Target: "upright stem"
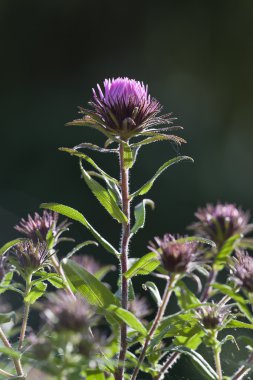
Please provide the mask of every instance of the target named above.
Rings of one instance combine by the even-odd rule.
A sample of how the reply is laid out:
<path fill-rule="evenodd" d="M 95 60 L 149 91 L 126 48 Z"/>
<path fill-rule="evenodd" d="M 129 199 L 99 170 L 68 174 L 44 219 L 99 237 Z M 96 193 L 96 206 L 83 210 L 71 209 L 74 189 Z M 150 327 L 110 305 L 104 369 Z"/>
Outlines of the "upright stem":
<path fill-rule="evenodd" d="M 222 371 L 220 357 L 220 347 L 216 346 L 213 349 L 215 365 L 218 378 L 218 380 L 222 380 Z"/>
<path fill-rule="evenodd" d="M 124 145 L 120 143 L 119 152 L 120 169 L 121 185 L 122 209 L 127 218 L 127 222 L 123 223 L 122 226 L 121 254 L 121 305 L 123 309 L 128 309 L 128 282 L 124 275 L 128 268 L 128 249 L 130 237 L 130 211 L 129 188 L 129 169 L 124 167 Z M 127 347 L 127 327 L 125 323 L 122 323 L 121 328 L 120 341 L 119 365 L 115 377 L 118 380 L 124 380 L 124 364 L 126 355 Z"/>
<path fill-rule="evenodd" d="M 16 371 L 17 375 L 22 377 L 24 374 L 20 360 L 21 359 L 14 358 L 14 357 L 12 358 Z M 0 329 L 0 338 L 2 341 L 5 347 L 12 349 L 12 346 L 2 329 L 1 327 Z"/>
<path fill-rule="evenodd" d="M 26 332 L 27 324 L 29 315 L 30 307 L 30 302 L 28 302 L 24 301 L 24 306 L 23 319 L 20 332 L 19 344 L 18 349 L 21 350 L 22 348 Z M 32 284 L 31 286 L 32 275 L 29 275 L 26 280 L 26 284 L 25 297 L 29 294 Z"/>
<path fill-rule="evenodd" d="M 146 352 L 148 348 L 150 342 L 164 314 L 171 295 L 173 287 L 175 283 L 175 276 L 172 275 L 170 279 L 167 282 L 167 284 L 164 293 L 161 306 L 159 308 L 154 321 L 149 331 L 147 336 L 137 364 L 133 373 L 131 380 L 136 380 L 138 374 L 141 366 L 145 358 Z"/>
<path fill-rule="evenodd" d="M 210 273 L 203 292 L 200 298 L 200 301 L 203 302 L 207 301 L 210 295 L 210 293 L 211 287 L 217 276 L 217 272 L 213 269 L 211 269 Z"/>

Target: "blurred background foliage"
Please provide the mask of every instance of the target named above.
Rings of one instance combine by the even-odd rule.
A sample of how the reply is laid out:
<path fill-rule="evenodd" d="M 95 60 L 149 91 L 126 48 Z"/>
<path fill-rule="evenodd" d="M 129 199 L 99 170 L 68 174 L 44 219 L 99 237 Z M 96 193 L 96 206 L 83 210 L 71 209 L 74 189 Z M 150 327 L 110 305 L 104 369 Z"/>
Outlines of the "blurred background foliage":
<path fill-rule="evenodd" d="M 55 201 L 67 204 L 84 212 L 89 221 L 113 243 L 117 246 L 119 226 L 106 215 L 89 192 L 80 176 L 77 160 L 57 150 L 61 145 L 71 147 L 82 142 L 92 142 L 103 145 L 104 138 L 98 133 L 84 127 L 64 127 L 65 123 L 77 117 L 77 105 L 86 105 L 91 96 L 91 88 L 109 77 L 126 76 L 148 83 L 151 94 L 162 102 L 165 112 L 173 112 L 185 129 L 181 135 L 189 142 L 180 149 L 183 154 L 191 155 L 195 160 L 195 164 L 183 163 L 168 170 L 155 185 L 148 196 L 156 202 L 156 211 L 148 211 L 146 230 L 142 230 L 131 245 L 131 253 L 137 257 L 147 252 L 146 245 L 153 236 L 169 232 L 186 232 L 185 227 L 192 222 L 194 212 L 199 205 L 218 200 L 232 202 L 253 210 L 252 140 L 253 100 L 253 34 L 253 2 L 249 0 L 177 1 L 56 0 L 0 0 L 1 59 L 0 64 L 1 88 L 0 211 L 0 244 L 17 236 L 12 227 L 21 217 L 37 210 L 41 202 Z M 136 188 L 151 176 L 162 163 L 177 154 L 177 149 L 165 142 L 143 148 L 132 176 L 132 190 Z M 111 156 L 94 153 L 93 157 L 107 170 L 117 175 L 118 165 Z M 92 253 L 102 262 L 108 262 L 113 258 L 100 248 L 89 248 L 88 253 Z M 75 224 L 71 229 L 78 243 L 90 237 L 87 232 Z M 187 366 L 186 375 L 180 379 L 192 379 Z M 175 377 L 180 366 L 174 369 Z M 183 368 L 187 361 L 181 360 Z"/>

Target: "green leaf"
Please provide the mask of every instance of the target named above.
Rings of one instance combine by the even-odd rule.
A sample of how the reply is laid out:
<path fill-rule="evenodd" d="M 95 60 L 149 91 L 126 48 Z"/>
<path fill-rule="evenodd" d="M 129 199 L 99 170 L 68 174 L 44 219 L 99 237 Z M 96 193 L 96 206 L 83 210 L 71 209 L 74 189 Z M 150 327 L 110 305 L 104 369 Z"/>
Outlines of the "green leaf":
<path fill-rule="evenodd" d="M 117 305 L 110 305 L 106 310 L 111 313 L 125 323 L 134 330 L 145 336 L 147 334 L 147 330 L 146 329 L 143 325 L 131 312 L 116 306 Z"/>
<path fill-rule="evenodd" d="M 202 375 L 205 375 L 208 379 L 212 380 L 216 380 L 219 378 L 218 377 L 215 371 L 203 357 L 197 352 L 196 351 L 186 347 L 182 346 L 178 346 L 171 349 L 171 351 L 177 352 L 184 355 L 189 356 L 194 363 L 196 367 Z"/>
<path fill-rule="evenodd" d="M 7 273 L 6 273 L 3 278 L 0 284 L 0 294 L 1 294 L 8 290 L 8 287 L 11 283 L 13 277 L 13 273 L 12 271 Z"/>
<path fill-rule="evenodd" d="M 52 277 L 48 279 L 48 283 L 49 281 L 55 288 L 60 289 L 65 288 L 66 284 L 65 286 L 63 279 L 59 276 L 54 276 L 56 277 Z"/>
<path fill-rule="evenodd" d="M 7 356 L 15 359 L 19 359 L 21 357 L 21 353 L 14 350 L 10 348 L 4 347 L 0 347 L 0 352 Z"/>
<path fill-rule="evenodd" d="M 123 142 L 122 141 L 123 147 L 123 165 L 124 169 L 130 169 L 133 165 L 134 162 L 133 155 L 131 148 L 127 143 Z"/>
<path fill-rule="evenodd" d="M 226 295 L 233 299 L 237 304 L 239 308 L 251 323 L 253 323 L 253 320 L 252 315 L 247 306 L 247 301 L 239 294 L 234 292 L 233 290 L 230 286 L 216 283 L 215 282 L 212 286 L 213 288 L 218 289 L 221 293 Z"/>
<path fill-rule="evenodd" d="M 143 140 L 139 142 L 132 144 L 133 147 L 136 147 L 145 145 L 156 142 L 168 140 L 166 141 L 172 141 L 178 144 L 179 145 L 181 145 L 181 143 L 186 143 L 186 141 L 182 138 L 178 136 L 154 133 L 154 135 Z"/>
<path fill-rule="evenodd" d="M 253 250 L 253 239 L 251 238 L 242 238 L 239 243 L 238 246 L 240 248 L 244 249 L 248 249 Z"/>
<path fill-rule="evenodd" d="M 105 308 L 112 304 L 117 304 L 118 302 L 116 298 L 108 288 L 104 285 L 94 276 L 88 272 L 78 264 L 71 260 L 63 259 L 62 264 L 63 268 L 68 279 L 72 284 L 77 291 L 86 299 L 89 304 L 97 306 L 103 308 Z"/>
<path fill-rule="evenodd" d="M 224 328 L 240 328 L 253 329 L 253 324 L 250 324 L 236 320 L 230 320 L 232 321 L 228 322 Z"/>
<path fill-rule="evenodd" d="M 135 206 L 134 212 L 135 218 L 135 223 L 132 229 L 131 228 L 131 233 L 132 235 L 136 233 L 139 229 L 144 227 L 146 214 L 146 205 L 149 205 L 153 210 L 155 206 L 153 201 L 149 199 L 143 199 L 139 204 Z"/>
<path fill-rule="evenodd" d="M 90 245 L 94 245 L 98 246 L 98 243 L 94 241 L 89 240 L 79 244 L 75 247 L 68 253 L 66 257 L 67 259 L 71 258 L 74 254 L 84 247 Z"/>
<path fill-rule="evenodd" d="M 90 189 L 94 195 L 110 215 L 120 223 L 124 223 L 127 222 L 127 218 L 117 204 L 114 197 L 98 182 L 91 177 L 83 167 L 80 159 L 80 167 L 83 178 Z"/>
<path fill-rule="evenodd" d="M 11 320 L 15 321 L 16 315 L 14 311 L 7 313 L 0 313 L 0 324 L 7 323 L 11 321 Z"/>
<path fill-rule="evenodd" d="M 156 253 L 151 252 L 145 255 L 132 265 L 132 267 L 123 275 L 128 279 L 129 279 L 135 276 L 140 275 L 147 275 L 156 269 L 160 262 L 157 257 Z"/>
<path fill-rule="evenodd" d="M 118 151 L 117 149 L 113 149 L 103 148 L 98 146 L 94 144 L 88 143 L 81 143 L 73 148 L 73 150 L 83 149 L 89 149 L 95 151 L 97 151 L 103 153 L 118 153 Z M 63 150 L 62 148 L 61 150 Z"/>
<path fill-rule="evenodd" d="M 99 370 L 88 370 L 87 373 L 86 380 L 105 380 L 105 377 L 103 372 Z"/>
<path fill-rule="evenodd" d="M 36 300 L 40 298 L 44 294 L 47 287 L 47 285 L 43 282 L 38 282 L 32 289 L 29 293 L 24 299 L 25 302 L 31 304 L 35 303 Z"/>
<path fill-rule="evenodd" d="M 60 214 L 77 221 L 86 227 L 96 239 L 108 252 L 112 253 L 118 257 L 120 256 L 120 253 L 108 242 L 94 229 L 83 215 L 78 211 L 68 206 L 56 203 L 44 203 L 39 206 L 43 208 L 58 212 Z"/>
<path fill-rule="evenodd" d="M 216 246 L 216 245 L 212 240 L 201 237 L 195 236 L 190 236 L 188 237 L 180 238 L 176 240 L 178 243 L 182 243 L 189 242 L 189 243 L 194 242 L 206 244 L 212 246 L 214 249 Z"/>
<path fill-rule="evenodd" d="M 191 157 L 185 156 L 178 156 L 164 163 L 157 171 L 155 175 L 138 190 L 131 195 L 130 197 L 133 198 L 137 196 L 146 194 L 152 187 L 155 181 L 163 172 L 165 170 L 171 166 L 181 161 L 186 160 L 193 162 L 193 160 Z"/>
<path fill-rule="evenodd" d="M 159 308 L 162 302 L 161 297 L 159 291 L 157 287 L 153 282 L 149 281 L 142 285 L 142 286 L 144 290 L 149 290 L 151 294 L 152 297 L 156 303 Z"/>
<path fill-rule="evenodd" d="M 2 255 L 8 251 L 8 250 L 16 245 L 22 241 L 26 240 L 28 239 L 22 238 L 18 238 L 16 239 L 15 239 L 11 241 L 10 241 L 3 245 L 0 249 L 0 255 Z"/>
<path fill-rule="evenodd" d="M 183 281 L 179 281 L 178 283 L 177 281 L 177 285 L 174 290 L 174 291 L 176 295 L 178 304 L 181 310 L 188 310 L 201 304 L 199 300 L 195 295 L 194 293 L 190 291 Z"/>
<path fill-rule="evenodd" d="M 113 265 L 108 265 L 101 267 L 95 274 L 94 272 L 94 276 L 99 280 L 101 280 L 111 271 L 117 270 L 115 269 L 117 268 Z"/>
<path fill-rule="evenodd" d="M 61 151 L 66 152 L 70 154 L 71 155 L 78 157 L 83 160 L 84 160 L 94 167 L 99 173 L 109 181 L 113 183 L 118 184 L 118 180 L 114 178 L 108 174 L 103 170 L 88 156 L 83 153 L 80 152 L 75 150 L 76 149 L 64 148 L 63 147 L 58 149 Z"/>
<path fill-rule="evenodd" d="M 230 237 L 230 238 L 226 240 L 221 249 L 216 256 L 214 262 L 214 266 L 213 266 L 215 271 L 220 271 L 226 265 L 228 257 L 231 255 L 234 250 L 236 245 L 240 240 L 242 237 L 242 235 L 241 234 L 237 234 Z"/>

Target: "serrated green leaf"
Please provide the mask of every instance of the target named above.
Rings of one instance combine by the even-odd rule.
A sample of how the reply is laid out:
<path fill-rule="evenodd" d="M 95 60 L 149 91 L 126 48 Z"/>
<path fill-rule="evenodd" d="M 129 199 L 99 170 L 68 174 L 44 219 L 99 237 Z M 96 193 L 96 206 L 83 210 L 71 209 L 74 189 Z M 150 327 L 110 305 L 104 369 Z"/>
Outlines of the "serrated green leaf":
<path fill-rule="evenodd" d="M 63 148 L 59 148 L 59 150 L 65 152 L 69 153 L 69 154 L 80 158 L 80 159 L 84 160 L 94 167 L 99 173 L 109 181 L 113 183 L 118 184 L 119 183 L 117 179 L 114 178 L 108 174 L 103 170 L 88 156 L 83 153 L 80 152 L 73 149 L 62 147 Z"/>
<path fill-rule="evenodd" d="M 110 305 L 106 310 L 111 313 L 125 323 L 134 330 L 145 336 L 147 334 L 147 330 L 146 329 L 142 324 L 131 312 L 121 308 L 115 305 Z"/>
<path fill-rule="evenodd" d="M 135 218 L 135 223 L 132 229 L 131 228 L 131 233 L 132 235 L 136 233 L 139 229 L 144 227 L 146 214 L 146 206 L 149 205 L 153 210 L 155 206 L 155 205 L 153 201 L 149 199 L 143 199 L 139 204 L 135 206 L 134 212 Z"/>
<path fill-rule="evenodd" d="M 33 286 L 31 291 L 29 293 L 24 299 L 25 302 L 31 304 L 35 303 L 37 299 L 39 299 L 45 293 L 47 286 L 44 282 L 39 282 L 34 286 Z"/>
<path fill-rule="evenodd" d="M 68 279 L 76 290 L 84 297 L 89 304 L 97 306 L 103 308 L 105 308 L 112 304 L 118 304 L 118 300 L 116 298 L 109 289 L 98 280 L 98 279 L 72 260 L 68 260 L 64 259 L 62 262 L 63 269 Z"/>
<path fill-rule="evenodd" d="M 182 138 L 178 136 L 154 133 L 153 136 L 147 138 L 143 140 L 133 144 L 131 145 L 134 147 L 142 146 L 150 144 L 156 142 L 168 140 L 166 141 L 172 141 L 180 145 L 182 144 L 180 143 L 186 143 L 186 141 Z"/>
<path fill-rule="evenodd" d="M 132 267 L 123 275 L 128 279 L 129 279 L 135 276 L 140 275 L 147 275 L 156 269 L 160 263 L 160 262 L 157 257 L 157 253 L 151 252 L 145 255 L 132 265 Z"/>
<path fill-rule="evenodd" d="M 191 157 L 185 156 L 178 156 L 164 163 L 157 171 L 155 175 L 138 190 L 131 195 L 130 198 L 133 198 L 137 196 L 146 194 L 152 187 L 155 181 L 163 172 L 165 170 L 171 166 L 180 162 L 181 161 L 187 160 L 193 162 L 193 160 Z"/>
<path fill-rule="evenodd" d="M 94 245 L 98 246 L 98 243 L 94 241 L 89 240 L 79 244 L 70 251 L 66 256 L 67 259 L 71 258 L 73 255 L 84 247 L 90 245 Z"/>
<path fill-rule="evenodd" d="M 206 376 L 206 377 L 211 380 L 215 380 L 219 379 L 215 371 L 203 357 L 197 352 L 196 351 L 186 347 L 182 346 L 178 346 L 171 349 L 170 351 L 175 352 L 179 352 L 177 353 L 183 354 L 190 357 L 194 363 L 196 367 L 200 372 L 201 374 Z"/>
<path fill-rule="evenodd" d="M 156 304 L 159 308 L 162 302 L 162 300 L 160 294 L 160 293 L 157 287 L 153 282 L 149 281 L 142 285 L 142 286 L 144 290 L 149 290 L 151 294 L 152 297 L 156 303 Z"/>
<path fill-rule="evenodd" d="M 127 222 L 127 218 L 120 208 L 116 202 L 114 197 L 98 182 L 91 177 L 83 167 L 80 159 L 80 167 L 83 178 L 90 189 L 94 195 L 110 215 L 120 223 L 124 223 Z"/>
<path fill-rule="evenodd" d="M 239 308 L 251 323 L 253 323 L 253 319 L 252 315 L 247 306 L 247 301 L 239 294 L 234 292 L 232 288 L 227 285 L 219 284 L 218 283 L 214 283 L 212 286 L 213 288 L 218 289 L 221 293 L 226 295 L 228 296 L 236 302 Z"/>
<path fill-rule="evenodd" d="M 199 300 L 195 295 L 194 293 L 190 291 L 183 281 L 179 281 L 174 289 L 174 291 L 176 295 L 178 304 L 181 310 L 187 310 L 197 306 L 201 304 Z"/>
<path fill-rule="evenodd" d="M 28 239 L 22 238 L 18 238 L 16 239 L 15 239 L 11 241 L 10 241 L 3 245 L 0 249 L 0 255 L 2 255 L 8 251 L 8 250 L 16 245 L 22 241 L 26 240 Z"/>
<path fill-rule="evenodd" d="M 0 313 L 0 324 L 7 323 L 11 321 L 11 320 L 15 321 L 16 315 L 14 311 L 7 313 Z"/>
<path fill-rule="evenodd" d="M 234 250 L 236 245 L 240 240 L 242 237 L 242 235 L 240 234 L 236 234 L 227 239 L 218 253 L 215 257 L 214 263 L 213 267 L 215 271 L 219 271 L 222 269 L 223 269 L 227 262 L 228 257 L 231 255 Z"/>
<path fill-rule="evenodd" d="M 94 144 L 88 143 L 83 143 L 79 144 L 73 148 L 74 150 L 81 149 L 89 149 L 95 151 L 97 151 L 103 153 L 118 153 L 118 150 L 116 149 L 109 149 L 100 147 Z"/>
<path fill-rule="evenodd" d="M 39 206 L 42 208 L 47 209 L 58 212 L 60 214 L 77 221 L 86 227 L 96 239 L 108 252 L 112 253 L 118 257 L 120 256 L 120 253 L 108 242 L 94 229 L 83 215 L 78 211 L 68 206 L 56 203 L 44 203 Z"/>

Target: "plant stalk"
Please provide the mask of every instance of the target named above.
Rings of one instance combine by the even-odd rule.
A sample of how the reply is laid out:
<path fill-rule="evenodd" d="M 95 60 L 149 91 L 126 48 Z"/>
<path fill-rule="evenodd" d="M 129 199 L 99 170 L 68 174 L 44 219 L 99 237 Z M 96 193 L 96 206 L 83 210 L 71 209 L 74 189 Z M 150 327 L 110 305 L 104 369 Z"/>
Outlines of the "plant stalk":
<path fill-rule="evenodd" d="M 76 298 L 73 292 L 70 287 L 68 282 L 64 271 L 57 258 L 55 253 L 51 256 L 51 260 L 54 267 L 58 275 L 61 276 L 62 279 L 64 283 L 66 292 L 74 299 L 76 299 Z"/>
<path fill-rule="evenodd" d="M 18 347 L 19 351 L 22 350 L 24 340 L 26 332 L 27 324 L 29 315 L 30 307 L 30 302 L 28 302 L 24 301 L 24 307 L 23 318 L 20 333 L 19 343 Z M 31 285 L 32 278 L 32 274 L 26 277 L 26 287 L 25 294 L 24 298 L 28 295 L 31 290 L 32 284 Z"/>
<path fill-rule="evenodd" d="M 20 359 L 14 358 L 12 358 L 16 371 L 17 375 L 22 377 L 23 375 L 24 377 L 24 372 L 22 367 Z M 12 349 L 12 346 L 5 334 L 1 327 L 0 329 L 0 338 L 2 341 L 5 347 Z"/>
<path fill-rule="evenodd" d="M 146 352 L 148 348 L 150 342 L 165 312 L 167 306 L 174 286 L 176 281 L 176 277 L 177 276 L 173 275 L 168 280 L 166 286 L 163 297 L 161 306 L 159 308 L 153 323 L 149 331 L 147 336 L 137 364 L 132 375 L 131 380 L 136 380 L 138 374 L 141 366 L 145 358 Z"/>
<path fill-rule="evenodd" d="M 121 308 L 128 310 L 128 282 L 124 275 L 128 268 L 128 249 L 130 237 L 130 211 L 129 188 L 129 169 L 125 168 L 124 161 L 124 145 L 120 143 L 119 150 L 120 171 L 121 183 L 122 209 L 127 218 L 127 222 L 123 223 L 122 224 L 121 255 Z M 120 344 L 119 363 L 118 368 L 116 372 L 115 378 L 118 380 L 124 380 L 124 366 L 127 348 L 127 325 L 124 323 L 121 324 L 120 340 Z"/>
<path fill-rule="evenodd" d="M 220 356 L 220 347 L 215 346 L 213 349 L 215 365 L 216 369 L 217 377 L 218 375 L 218 380 L 222 380 L 222 372 Z"/>

